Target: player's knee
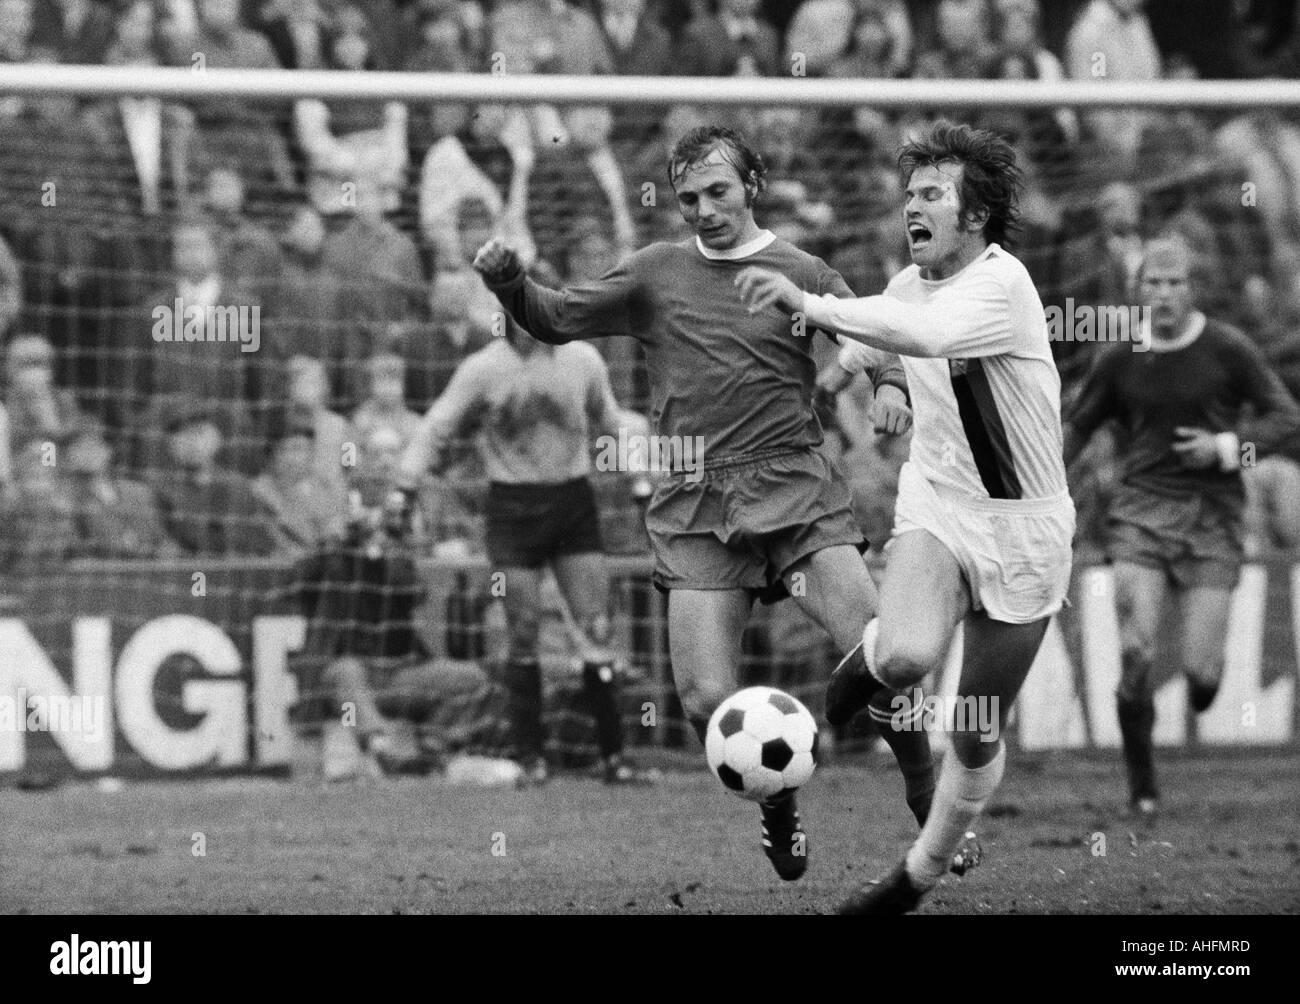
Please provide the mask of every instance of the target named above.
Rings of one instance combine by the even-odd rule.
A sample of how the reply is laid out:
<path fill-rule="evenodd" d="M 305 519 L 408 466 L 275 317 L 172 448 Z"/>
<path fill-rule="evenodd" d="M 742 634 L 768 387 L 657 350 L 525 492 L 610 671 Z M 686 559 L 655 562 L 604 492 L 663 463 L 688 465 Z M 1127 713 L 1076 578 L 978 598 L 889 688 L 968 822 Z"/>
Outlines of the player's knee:
<path fill-rule="evenodd" d="M 960 763 L 967 768 L 974 769 L 984 766 L 996 756 L 999 746 L 996 733 L 991 733 L 972 727 L 953 731 L 950 735 L 951 748 Z"/>
<path fill-rule="evenodd" d="M 920 683 L 927 674 L 940 667 L 946 653 L 936 647 L 928 646 L 921 641 L 911 639 L 888 642 L 882 637 L 877 645 L 875 655 L 875 668 L 878 678 L 889 687 L 896 690 L 904 690 Z"/>
<path fill-rule="evenodd" d="M 712 715 L 714 711 L 729 695 L 728 689 L 709 681 L 690 681 L 679 686 L 679 696 L 687 718 L 707 721 Z"/>

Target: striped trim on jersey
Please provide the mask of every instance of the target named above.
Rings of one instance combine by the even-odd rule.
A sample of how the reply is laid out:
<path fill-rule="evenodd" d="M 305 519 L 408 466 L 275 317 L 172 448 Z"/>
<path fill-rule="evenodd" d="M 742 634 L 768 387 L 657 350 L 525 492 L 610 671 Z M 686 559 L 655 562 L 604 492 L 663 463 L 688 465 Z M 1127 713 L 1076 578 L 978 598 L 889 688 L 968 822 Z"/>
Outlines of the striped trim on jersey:
<path fill-rule="evenodd" d="M 949 362 L 950 379 L 964 431 L 982 482 L 990 497 L 997 499 L 1022 499 L 1022 490 L 1006 431 L 982 359 L 954 359 Z"/>

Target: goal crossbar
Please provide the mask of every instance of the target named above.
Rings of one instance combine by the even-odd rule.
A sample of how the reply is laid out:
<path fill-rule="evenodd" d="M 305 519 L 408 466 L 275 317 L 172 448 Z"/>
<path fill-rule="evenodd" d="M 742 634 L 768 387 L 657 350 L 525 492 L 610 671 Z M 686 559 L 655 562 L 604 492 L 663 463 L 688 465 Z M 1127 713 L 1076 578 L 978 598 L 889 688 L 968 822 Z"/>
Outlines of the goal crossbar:
<path fill-rule="evenodd" d="M 225 97 L 272 100 L 305 98 L 457 102 L 648 105 L 742 105 L 985 108 L 1086 107 L 1203 108 L 1250 109 L 1300 107 L 1300 81 L 1112 81 L 1108 80 L 1030 81 L 663 77 L 381 72 L 354 73 L 345 71 L 83 66 L 51 64 L 0 64 L 0 93 L 32 96 L 62 94 L 166 97 L 174 99 Z"/>

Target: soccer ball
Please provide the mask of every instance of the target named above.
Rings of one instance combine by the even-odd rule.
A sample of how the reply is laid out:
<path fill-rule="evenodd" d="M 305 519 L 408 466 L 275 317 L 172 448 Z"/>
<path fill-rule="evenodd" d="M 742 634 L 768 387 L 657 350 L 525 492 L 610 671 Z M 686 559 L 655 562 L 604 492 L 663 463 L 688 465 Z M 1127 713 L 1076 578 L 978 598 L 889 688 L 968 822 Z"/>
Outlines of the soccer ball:
<path fill-rule="evenodd" d="M 788 694 L 770 687 L 749 687 L 731 695 L 714 711 L 708 726 L 705 746 L 708 765 L 728 789 L 743 798 L 754 801 L 764 801 L 784 791 L 791 791 L 803 785 L 811 778 L 816 762 L 818 731 L 814 718 L 803 704 Z"/>

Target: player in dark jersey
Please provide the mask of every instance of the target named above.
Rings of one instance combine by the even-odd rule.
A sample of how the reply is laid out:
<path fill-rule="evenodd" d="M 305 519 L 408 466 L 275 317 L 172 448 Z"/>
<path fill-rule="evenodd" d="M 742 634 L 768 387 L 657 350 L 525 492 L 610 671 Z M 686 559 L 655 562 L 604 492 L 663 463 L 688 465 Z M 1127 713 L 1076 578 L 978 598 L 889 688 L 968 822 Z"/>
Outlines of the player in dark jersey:
<path fill-rule="evenodd" d="M 1133 811 L 1144 818 L 1156 813 L 1158 796 L 1153 759 L 1154 706 L 1151 679 L 1156 633 L 1166 598 L 1172 591 L 1181 612 L 1180 667 L 1187 679 L 1191 704 L 1197 713 L 1207 710 L 1216 695 L 1222 673 L 1231 594 L 1237 582 L 1243 554 L 1244 489 L 1240 472 L 1243 457 L 1273 450 L 1300 433 L 1300 411 L 1257 347 L 1241 333 L 1195 309 L 1191 256 L 1179 240 L 1160 239 L 1148 244 L 1138 276 L 1140 301 L 1151 308 L 1149 351 L 1135 353 L 1125 344 L 1112 345 L 1092 369 L 1066 425 L 1064 454 L 1069 465 L 1099 426 L 1111 418 L 1120 424 L 1116 447 L 1120 474 L 1108 514 L 1107 551 L 1113 567 L 1123 664 L 1116 700 Z M 1255 410 L 1250 420 L 1242 414 L 1247 405 Z"/>
<path fill-rule="evenodd" d="M 668 593 L 670 650 L 676 686 L 685 711 L 702 741 L 712 712 L 737 686 L 741 638 L 754 600 L 789 593 L 847 653 L 856 645 L 876 603 L 875 589 L 861 557 L 862 535 L 852 516 L 848 485 L 821 452 L 822 430 L 812 408 L 816 372 L 811 350 L 813 331 L 787 317 L 749 317 L 732 282 L 741 269 L 756 262 L 797 277 L 808 289 L 852 296 L 840 275 L 821 261 L 758 227 L 752 209 L 766 184 L 763 160 L 733 131 L 708 126 L 688 133 L 676 144 L 668 171 L 683 217 L 696 233 L 695 239 L 643 247 L 596 281 L 553 292 L 526 277 L 513 250 L 497 240 L 484 245 L 474 263 L 510 314 L 534 337 L 553 344 L 625 333 L 640 340 L 646 351 L 657 440 L 670 445 L 679 461 L 656 491 L 645 516 L 655 555 L 654 584 Z M 762 805 L 764 849 L 782 879 L 797 879 L 806 870 L 806 842 L 792 794 Z M 925 731 L 881 730 L 904 771 L 909 806 L 920 821 L 926 818 L 935 780 Z M 909 419 L 898 358 L 879 353 L 871 370 L 878 393 L 877 423 L 890 432 L 902 431 Z M 877 710 L 889 718 L 891 694 L 882 694 Z"/>

